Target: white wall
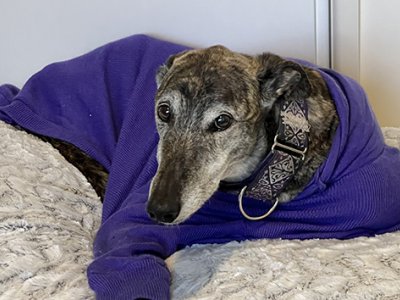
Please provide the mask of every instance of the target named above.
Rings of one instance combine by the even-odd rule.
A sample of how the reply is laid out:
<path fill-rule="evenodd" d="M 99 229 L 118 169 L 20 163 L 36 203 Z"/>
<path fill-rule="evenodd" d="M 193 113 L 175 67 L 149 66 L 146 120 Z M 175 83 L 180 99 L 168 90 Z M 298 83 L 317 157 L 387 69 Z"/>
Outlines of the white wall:
<path fill-rule="evenodd" d="M 83 53 L 107 42 L 136 33 L 145 33 L 194 46 L 201 47 L 219 43 L 224 44 L 235 50 L 252 53 L 267 51 L 277 52 L 282 55 L 297 57 L 313 61 L 326 62 L 327 53 L 327 18 L 315 18 L 316 12 L 327 7 L 328 0 L 206 0 L 197 1 L 177 0 L 67 0 L 14 0 L 10 1 L 0 0 L 0 83 L 8 82 L 21 86 L 32 74 L 51 62 L 67 59 Z"/>
<path fill-rule="evenodd" d="M 400 127 L 400 20 L 399 16 L 400 8 L 400 1 L 396 0 L 370 0 L 361 2 L 360 11 L 360 82 L 365 88 L 370 98 L 378 118 L 383 126 L 396 126 Z"/>
<path fill-rule="evenodd" d="M 332 0 L 333 41 L 332 67 L 358 80 L 365 89 L 381 126 L 391 126 L 400 127 L 400 21 L 399 17 L 400 5 L 400 0 Z"/>
<path fill-rule="evenodd" d="M 359 33 L 359 0 L 333 0 L 331 9 L 332 17 L 332 31 L 331 56 L 332 54 L 331 63 L 333 68 L 359 81 L 360 77 L 360 47 L 359 42 L 360 38 Z"/>

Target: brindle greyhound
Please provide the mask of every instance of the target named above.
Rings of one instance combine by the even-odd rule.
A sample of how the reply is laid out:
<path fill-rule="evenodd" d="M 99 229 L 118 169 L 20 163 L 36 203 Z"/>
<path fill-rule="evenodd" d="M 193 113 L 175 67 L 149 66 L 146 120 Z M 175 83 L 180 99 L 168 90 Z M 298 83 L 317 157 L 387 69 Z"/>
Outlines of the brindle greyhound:
<path fill-rule="evenodd" d="M 257 56 L 250 56 L 233 52 L 222 46 L 214 46 L 206 49 L 186 51 L 173 56 L 158 70 L 157 79 L 158 88 L 155 105 L 157 127 L 160 138 L 157 154 L 159 166 L 151 184 L 147 208 L 150 217 L 159 222 L 169 224 L 176 224 L 184 221 L 199 209 L 219 187 L 220 182 L 239 181 L 248 177 L 271 149 L 278 124 L 279 102 L 285 99 L 305 99 L 308 106 L 309 137 L 308 148 L 301 166 L 284 190 L 277 196 L 280 203 L 290 201 L 306 186 L 317 169 L 327 157 L 338 122 L 338 118 L 335 107 L 324 81 L 317 71 L 273 54 L 267 53 Z M 45 138 L 85 175 L 98 194 L 103 197 L 108 174 L 100 165 L 72 145 L 49 138 Z"/>

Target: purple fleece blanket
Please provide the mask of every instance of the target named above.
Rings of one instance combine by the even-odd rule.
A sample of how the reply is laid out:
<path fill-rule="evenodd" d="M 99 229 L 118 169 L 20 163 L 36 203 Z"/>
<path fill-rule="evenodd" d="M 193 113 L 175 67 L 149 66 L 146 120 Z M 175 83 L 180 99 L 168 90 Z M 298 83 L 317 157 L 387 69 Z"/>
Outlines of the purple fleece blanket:
<path fill-rule="evenodd" d="M 356 82 L 331 70 L 317 69 L 326 81 L 337 107 L 340 123 L 328 158 L 302 193 L 293 201 L 279 206 L 269 218 L 256 222 L 246 220 L 239 211 L 236 196 L 218 191 L 199 211 L 183 224 L 178 226 L 164 226 L 153 223 L 146 214 L 145 207 L 150 181 L 157 168 L 156 155 L 157 136 L 154 119 L 155 71 L 169 56 L 186 48 L 138 34 L 112 43 L 74 59 L 50 65 L 32 77 L 20 91 L 11 85 L 0 86 L 0 119 L 41 134 L 58 138 L 73 143 L 105 166 L 110 174 L 104 205 L 102 223 L 94 244 L 95 259 L 88 268 L 89 283 L 99 299 L 133 299 L 138 298 L 169 299 L 170 275 L 163 260 L 182 247 L 196 243 L 222 243 L 233 240 L 264 238 L 304 239 L 309 238 L 348 238 L 374 235 L 400 229 L 400 152 L 384 144 L 383 137 L 363 91 Z M 247 211 L 254 216 L 265 212 L 266 204 L 256 200 L 246 199 Z"/>

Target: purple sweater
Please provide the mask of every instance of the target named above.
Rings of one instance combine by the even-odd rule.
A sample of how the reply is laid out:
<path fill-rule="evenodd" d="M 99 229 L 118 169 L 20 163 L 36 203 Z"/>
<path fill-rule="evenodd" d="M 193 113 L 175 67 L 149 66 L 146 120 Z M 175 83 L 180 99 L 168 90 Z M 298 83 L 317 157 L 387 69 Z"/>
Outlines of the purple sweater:
<path fill-rule="evenodd" d="M 0 86 L 0 119 L 23 127 L 35 132 L 68 141 L 79 147 L 106 167 L 110 173 L 103 209 L 102 224 L 97 234 L 94 245 L 95 258 L 88 268 L 89 283 L 99 299 L 133 299 L 138 298 L 169 299 L 170 274 L 163 260 L 179 249 L 195 243 L 223 243 L 228 241 L 264 238 L 304 239 L 311 238 L 350 238 L 360 236 L 370 236 L 400 229 L 400 152 L 384 144 L 382 134 L 361 87 L 354 81 L 331 70 L 318 69 L 327 83 L 340 117 L 340 123 L 329 156 L 302 193 L 294 201 L 279 205 L 276 211 L 267 219 L 255 222 L 246 220 L 238 210 L 237 196 L 217 191 L 205 205 L 185 223 L 178 226 L 155 225 L 144 212 L 150 181 L 157 169 L 156 155 L 157 135 L 154 118 L 155 71 L 169 56 L 186 48 L 140 35 L 114 42 L 71 60 L 50 65 L 32 77 L 20 91 L 11 85 Z M 245 199 L 246 209 L 252 216 L 265 212 L 267 204 L 253 199 Z"/>

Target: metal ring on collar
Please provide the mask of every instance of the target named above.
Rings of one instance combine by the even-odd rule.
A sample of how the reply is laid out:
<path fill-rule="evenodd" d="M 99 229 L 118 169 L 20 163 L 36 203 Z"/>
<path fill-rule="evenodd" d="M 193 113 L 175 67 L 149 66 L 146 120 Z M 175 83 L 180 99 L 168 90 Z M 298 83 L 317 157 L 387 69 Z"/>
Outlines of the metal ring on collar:
<path fill-rule="evenodd" d="M 280 201 L 276 199 L 275 203 L 273 205 L 268 212 L 267 211 L 264 215 L 253 217 L 254 216 L 250 216 L 244 211 L 242 202 L 243 196 L 247 188 L 247 186 L 243 187 L 238 197 L 239 203 L 239 208 L 243 216 L 247 219 L 253 221 L 261 220 L 267 217 L 274 211 L 277 206 L 279 202 Z"/>

